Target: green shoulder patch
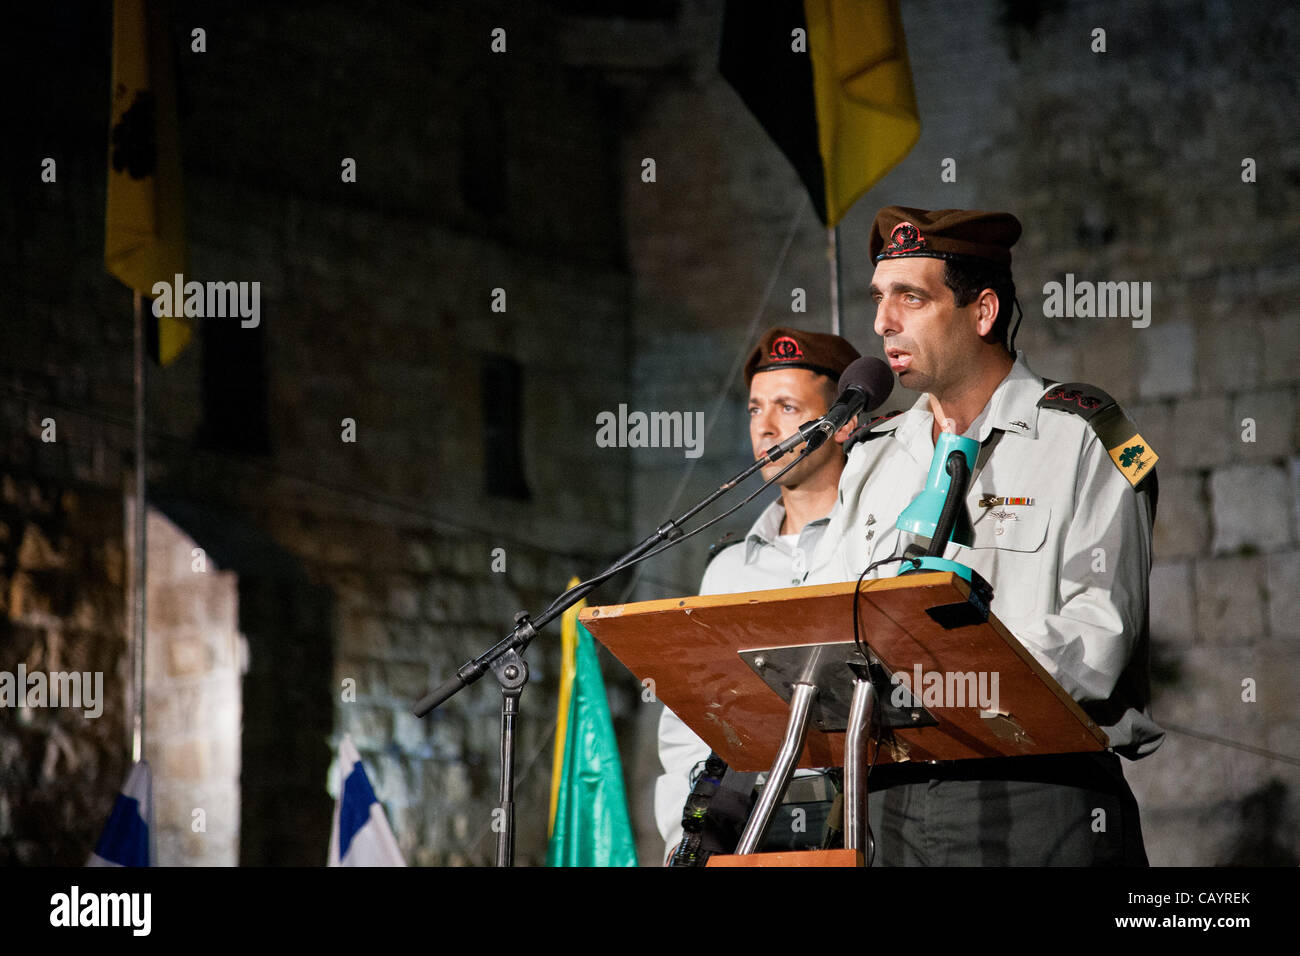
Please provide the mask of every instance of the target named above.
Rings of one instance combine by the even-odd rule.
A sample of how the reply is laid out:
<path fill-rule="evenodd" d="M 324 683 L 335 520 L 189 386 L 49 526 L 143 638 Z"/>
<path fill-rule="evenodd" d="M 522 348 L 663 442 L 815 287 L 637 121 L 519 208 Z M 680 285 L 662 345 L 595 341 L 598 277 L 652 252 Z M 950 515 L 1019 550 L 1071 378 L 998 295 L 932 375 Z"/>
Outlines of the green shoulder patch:
<path fill-rule="evenodd" d="M 1154 467 L 1159 457 L 1118 405 L 1105 391 L 1085 383 L 1066 383 L 1050 386 L 1038 402 L 1038 407 L 1070 413 L 1084 418 L 1102 443 L 1116 467 L 1134 488 L 1154 473 Z"/>

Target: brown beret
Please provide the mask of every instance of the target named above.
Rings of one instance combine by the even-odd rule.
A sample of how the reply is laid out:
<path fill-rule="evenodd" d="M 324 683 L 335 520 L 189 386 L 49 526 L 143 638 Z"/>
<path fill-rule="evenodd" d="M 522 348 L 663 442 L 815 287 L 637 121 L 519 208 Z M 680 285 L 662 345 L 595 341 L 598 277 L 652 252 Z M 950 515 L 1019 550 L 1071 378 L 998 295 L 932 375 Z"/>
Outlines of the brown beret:
<path fill-rule="evenodd" d="M 745 365 L 745 379 L 747 386 L 756 373 L 778 368 L 801 368 L 825 375 L 837 381 L 847 366 L 861 356 L 858 350 L 842 337 L 833 334 L 819 333 L 785 327 L 775 327 L 768 330 L 750 355 Z"/>
<path fill-rule="evenodd" d="M 928 257 L 956 260 L 981 260 L 999 265 L 1009 270 L 1011 265 L 1011 248 L 1021 235 L 1022 227 L 1018 219 L 1009 213 L 951 209 L 931 211 L 892 205 L 880 210 L 876 216 L 870 241 L 870 253 L 873 263 L 886 259 L 909 257 Z"/>

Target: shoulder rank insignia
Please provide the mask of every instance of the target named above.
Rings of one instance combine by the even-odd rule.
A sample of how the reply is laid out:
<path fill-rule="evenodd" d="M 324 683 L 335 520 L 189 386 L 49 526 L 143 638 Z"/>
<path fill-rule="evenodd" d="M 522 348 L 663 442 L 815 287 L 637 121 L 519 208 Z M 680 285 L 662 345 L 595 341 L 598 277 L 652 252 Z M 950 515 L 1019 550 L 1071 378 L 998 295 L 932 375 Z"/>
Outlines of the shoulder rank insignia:
<path fill-rule="evenodd" d="M 1068 383 L 1051 386 L 1037 403 L 1039 407 L 1053 409 L 1078 415 L 1084 418 L 1107 450 L 1111 459 L 1124 477 L 1136 488 L 1151 473 L 1159 457 L 1114 400 L 1106 392 L 1093 386 L 1080 383 Z"/>
<path fill-rule="evenodd" d="M 846 456 L 858 444 L 864 441 L 880 437 L 888 432 L 872 430 L 878 425 L 901 414 L 901 411 L 893 411 L 873 418 L 853 431 L 845 442 L 844 447 Z"/>

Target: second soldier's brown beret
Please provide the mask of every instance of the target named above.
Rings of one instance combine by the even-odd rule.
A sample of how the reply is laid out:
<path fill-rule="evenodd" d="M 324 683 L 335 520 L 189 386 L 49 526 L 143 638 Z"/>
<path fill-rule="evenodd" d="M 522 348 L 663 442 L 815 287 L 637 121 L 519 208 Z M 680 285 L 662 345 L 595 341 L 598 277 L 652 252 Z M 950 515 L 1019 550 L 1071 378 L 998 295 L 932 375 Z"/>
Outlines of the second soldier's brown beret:
<path fill-rule="evenodd" d="M 837 382 L 846 367 L 860 356 L 858 350 L 844 338 L 833 334 L 812 332 L 786 327 L 775 327 L 768 330 L 748 358 L 744 367 L 746 385 L 750 383 L 755 373 L 777 368 L 802 368 L 825 375 Z"/>

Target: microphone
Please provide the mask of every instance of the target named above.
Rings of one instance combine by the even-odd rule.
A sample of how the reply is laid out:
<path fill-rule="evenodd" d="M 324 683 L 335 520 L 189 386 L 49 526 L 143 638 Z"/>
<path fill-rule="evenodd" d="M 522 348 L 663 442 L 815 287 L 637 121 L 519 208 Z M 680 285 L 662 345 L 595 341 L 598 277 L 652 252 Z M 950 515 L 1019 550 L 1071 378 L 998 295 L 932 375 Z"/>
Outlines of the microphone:
<path fill-rule="evenodd" d="M 846 368 L 839 379 L 840 394 L 826 414 L 814 424 L 812 433 L 807 440 L 807 449 L 810 454 L 818 448 L 855 415 L 862 411 L 873 411 L 885 401 L 893 387 L 893 375 L 888 365 L 879 358 L 871 357 L 860 357 Z"/>

